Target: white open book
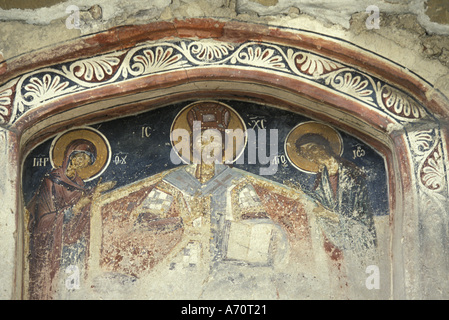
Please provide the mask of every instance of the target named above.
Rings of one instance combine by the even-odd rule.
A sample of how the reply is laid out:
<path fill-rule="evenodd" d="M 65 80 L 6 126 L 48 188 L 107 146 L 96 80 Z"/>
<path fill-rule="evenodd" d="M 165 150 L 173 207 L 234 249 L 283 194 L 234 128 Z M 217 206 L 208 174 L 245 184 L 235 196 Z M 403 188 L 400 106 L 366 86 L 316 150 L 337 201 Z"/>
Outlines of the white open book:
<path fill-rule="evenodd" d="M 231 222 L 229 232 L 229 237 L 226 256 L 227 260 L 235 260 L 242 261 L 253 264 L 264 265 L 269 265 L 271 259 L 270 248 L 273 237 L 273 232 L 276 227 L 275 224 L 263 222 L 259 219 L 255 220 L 251 220 L 238 222 Z"/>

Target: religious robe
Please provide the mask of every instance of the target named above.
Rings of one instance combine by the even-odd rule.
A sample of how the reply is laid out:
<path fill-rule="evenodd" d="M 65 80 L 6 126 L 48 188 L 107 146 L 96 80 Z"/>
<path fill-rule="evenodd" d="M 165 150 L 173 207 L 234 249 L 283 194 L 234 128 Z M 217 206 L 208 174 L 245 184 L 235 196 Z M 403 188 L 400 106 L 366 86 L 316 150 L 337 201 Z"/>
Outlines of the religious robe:
<path fill-rule="evenodd" d="M 68 146 L 62 166 L 51 171 L 45 175 L 39 188 L 27 206 L 29 214 L 30 253 L 29 260 L 29 299 L 55 299 L 54 293 L 57 289 L 57 278 L 60 271 L 64 246 L 74 244 L 87 232 L 89 220 L 89 206 L 84 207 L 78 216 L 72 216 L 71 209 L 82 197 L 87 195 L 91 191 L 86 189 L 84 181 L 76 174 L 72 179 L 68 178 L 65 173 L 69 164 L 70 156 L 73 152 L 79 152 L 85 150 L 85 145 L 76 141 Z"/>

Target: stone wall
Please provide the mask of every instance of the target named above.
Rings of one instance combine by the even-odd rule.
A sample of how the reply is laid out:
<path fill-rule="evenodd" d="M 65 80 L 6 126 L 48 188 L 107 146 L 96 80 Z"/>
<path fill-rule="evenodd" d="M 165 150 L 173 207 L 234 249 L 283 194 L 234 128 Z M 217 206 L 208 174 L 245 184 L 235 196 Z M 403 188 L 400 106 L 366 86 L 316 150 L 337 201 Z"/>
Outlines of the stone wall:
<path fill-rule="evenodd" d="M 0 74 L 9 76 L 9 72 L 20 74 L 21 57 L 29 58 L 27 68 L 30 73 L 34 62 L 37 66 L 47 58 L 40 55 L 33 56 L 34 52 L 51 52 L 51 48 L 60 46 L 68 51 L 51 54 L 63 56 L 83 41 L 89 51 L 96 45 L 101 46 L 114 45 L 116 49 L 129 49 L 133 41 L 140 42 L 129 37 L 121 43 L 120 33 L 112 40 L 109 35 L 102 37 L 103 32 L 120 26 L 139 25 L 150 33 L 158 28 L 151 29 L 151 22 L 163 22 L 172 26 L 171 37 L 187 38 L 193 34 L 198 38 L 214 38 L 227 44 L 226 36 L 238 38 L 236 29 L 251 25 L 253 29 L 243 31 L 258 33 L 259 39 L 276 39 L 277 33 L 298 31 L 296 42 L 302 45 L 304 35 L 300 31 L 308 32 L 344 43 L 353 48 L 350 65 L 363 65 L 362 58 L 372 53 L 375 61 L 378 57 L 385 58 L 398 68 L 392 73 L 395 77 L 400 69 L 401 77 L 413 79 L 419 78 L 419 85 L 406 87 L 420 96 L 419 88 L 426 86 L 424 99 L 432 102 L 431 108 L 443 136 L 447 134 L 449 103 L 449 7 L 445 1 L 385 0 L 376 3 L 379 13 L 378 26 L 372 11 L 365 11 L 372 5 L 371 1 L 353 1 L 235 0 L 161 0 L 148 2 L 138 1 L 99 1 L 80 0 L 71 2 L 53 1 L 30 1 L 23 5 L 18 5 L 13 1 L 0 1 L 0 52 L 6 63 L 0 64 Z M 426 218 L 422 225 L 430 231 L 423 236 L 423 241 L 413 238 L 414 230 L 422 222 L 411 214 L 411 222 L 404 223 L 404 238 L 411 241 L 403 245 L 406 251 L 417 255 L 404 258 L 403 262 L 406 272 L 393 281 L 397 287 L 403 285 L 405 289 L 397 289 L 398 293 L 388 297 L 430 298 L 449 296 L 445 286 L 440 289 L 438 282 L 441 277 L 445 277 L 445 267 L 435 267 L 439 262 L 444 263 L 445 258 L 440 256 L 446 249 L 432 251 L 433 242 L 438 243 L 436 237 L 441 231 Z M 3 199 L 7 199 L 1 213 L 5 217 L 0 225 L 2 238 L 0 267 L 6 271 L 1 274 L 0 298 L 23 298 L 23 286 L 20 269 L 26 265 L 22 255 L 24 220 L 15 210 L 22 205 L 16 191 L 21 184 L 17 172 L 22 169 L 12 165 L 3 175 L 0 190 Z M 416 161 L 427 164 L 432 160 L 438 163 L 439 158 L 429 151 L 436 143 L 428 146 L 419 139 L 422 132 L 435 129 L 432 125 L 424 121 L 403 126 L 392 123 L 385 130 L 385 136 L 397 141 L 391 142 L 395 147 L 399 146 L 405 130 L 426 152 L 417 149 Z M 18 161 L 18 152 L 23 146 L 20 141 L 22 132 L 15 128 L 11 130 L 6 126 L 0 133 L 0 153 L 5 162 Z M 198 34 L 194 32 L 181 22 L 191 18 L 213 18 L 216 23 L 210 26 L 211 30 L 229 25 L 229 35 L 206 35 L 204 26 L 198 27 Z M 405 167 L 418 165 L 405 155 L 392 155 L 401 159 L 394 169 L 401 173 L 408 172 Z M 411 195 L 416 191 L 414 186 L 407 186 L 407 178 L 389 185 L 406 185 L 403 190 L 409 190 Z M 398 199 L 399 212 L 407 213 L 408 203 Z M 0 92 L 0 102 L 4 102 L 13 95 L 7 91 Z M 414 274 L 427 268 L 435 268 L 435 274 Z M 8 89 L 9 78 L 1 78 L 0 85 Z M 350 127 L 350 121 L 343 118 L 348 109 L 341 112 L 341 121 Z M 398 255 L 401 244 L 395 242 L 392 254 Z M 79 27 L 74 28 L 75 16 L 79 7 Z M 412 208 L 411 212 L 427 212 L 424 203 L 420 209 Z M 416 268 L 427 256 L 428 266 Z M 444 213 L 437 219 L 443 223 L 447 218 Z M 425 253 L 411 247 L 417 243 Z M 357 129 L 361 132 L 363 120 L 359 120 Z M 306 110 L 317 112 L 312 104 Z M 246 75 L 241 77 L 246 81 L 252 77 Z M 447 203 L 443 192 L 441 203 Z M 316 48 L 320 51 L 321 45 L 317 40 Z M 385 74 L 386 82 L 393 81 Z M 439 209 L 428 209 L 434 214 Z M 74 5 L 71 10 L 65 11 L 70 5 Z M 24 139 L 31 139 L 31 132 Z M 441 148 L 448 148 L 442 141 Z M 394 79 L 398 83 L 402 84 L 401 79 Z M 405 195 L 395 194 L 399 199 Z M 419 285 L 412 284 L 416 278 Z M 294 42 L 289 34 L 288 41 Z M 143 87 L 145 83 L 135 82 Z M 367 136 L 375 135 L 371 131 Z M 424 152 L 428 158 L 424 161 Z M 160 40 L 157 35 L 154 41 Z"/>

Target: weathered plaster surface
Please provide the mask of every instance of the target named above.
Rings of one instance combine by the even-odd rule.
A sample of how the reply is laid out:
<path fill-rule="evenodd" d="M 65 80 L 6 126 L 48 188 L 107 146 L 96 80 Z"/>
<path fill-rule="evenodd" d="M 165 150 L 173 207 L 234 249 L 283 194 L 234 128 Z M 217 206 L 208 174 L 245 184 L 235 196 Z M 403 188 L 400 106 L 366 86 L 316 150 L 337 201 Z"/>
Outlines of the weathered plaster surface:
<path fill-rule="evenodd" d="M 148 2 L 138 1 L 105 1 L 79 0 L 59 3 L 52 6 L 35 9 L 0 9 L 0 51 L 6 60 L 18 55 L 94 32 L 98 32 L 118 25 L 141 24 L 156 21 L 200 17 L 224 18 L 313 31 L 343 39 L 386 57 L 402 65 L 409 70 L 418 74 L 448 96 L 447 79 L 449 64 L 449 25 L 444 22 L 445 13 L 448 9 L 444 1 L 431 1 L 427 4 L 421 0 L 394 1 L 388 0 L 377 2 L 380 12 L 380 29 L 367 29 L 365 22 L 370 15 L 365 9 L 373 3 L 368 0 L 359 1 L 345 0 L 341 1 L 281 0 L 276 1 L 218 0 L 209 1 L 201 0 L 161 0 Z M 68 29 L 65 24 L 67 17 L 71 14 L 65 10 L 69 4 L 80 8 L 80 29 Z"/>
<path fill-rule="evenodd" d="M 0 270 L 3 270 L 0 274 L 0 299 L 9 299 L 15 295 L 15 288 L 16 270 L 14 266 L 20 267 L 20 263 L 17 258 L 17 238 L 20 234 L 17 228 L 16 209 L 17 199 L 16 194 L 17 182 L 14 177 L 17 169 L 17 165 L 14 161 L 14 141 L 12 133 L 0 128 L 0 156 L 1 162 L 5 164 L 5 168 L 0 174 L 0 197 L 2 204 L 0 211 L 1 218 L 0 227 Z"/>
<path fill-rule="evenodd" d="M 425 8 L 422 1 L 414 0 L 402 1 L 384 0 L 379 5 L 381 13 L 380 29 L 366 29 L 365 22 L 369 14 L 365 12 L 366 6 L 373 4 L 369 1 L 306 1 L 268 0 L 248 1 L 216 0 L 212 1 L 198 0 L 161 0 L 148 2 L 136 1 L 94 1 L 82 0 L 69 2 L 80 7 L 81 13 L 81 29 L 68 29 L 64 23 L 69 14 L 65 10 L 69 3 L 64 2 L 48 8 L 0 10 L 0 51 L 7 60 L 37 49 L 51 46 L 95 32 L 99 32 L 115 26 L 148 23 L 154 21 L 180 19 L 194 17 L 216 17 L 228 20 L 247 21 L 277 27 L 308 30 L 347 41 L 388 59 L 403 66 L 405 72 L 417 74 L 428 82 L 447 99 L 449 95 L 449 29 L 442 15 L 431 18 L 425 14 Z M 0 187 L 1 199 L 7 199 L 1 209 L 2 220 L 0 224 L 1 254 L 0 267 L 10 272 L 3 272 L 0 277 L 0 298 L 8 299 L 13 296 L 15 276 L 10 266 L 18 263 L 14 238 L 17 232 L 15 216 L 11 213 L 16 206 L 16 182 L 8 183 L 11 173 L 15 170 L 12 164 L 0 178 L 4 182 Z M 0 146 L 0 155 L 4 163 L 11 163 L 11 155 L 7 149 Z M 9 135 L 0 131 L 0 139 L 8 139 Z M 449 119 L 441 119 L 443 125 Z"/>

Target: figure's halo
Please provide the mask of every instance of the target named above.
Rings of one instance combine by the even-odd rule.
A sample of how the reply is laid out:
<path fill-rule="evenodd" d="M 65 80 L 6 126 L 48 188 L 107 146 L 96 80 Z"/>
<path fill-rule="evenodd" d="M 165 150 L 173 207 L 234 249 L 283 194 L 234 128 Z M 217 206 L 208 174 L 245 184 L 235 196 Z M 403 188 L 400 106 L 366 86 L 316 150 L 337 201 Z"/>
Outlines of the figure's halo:
<path fill-rule="evenodd" d="M 51 145 L 49 154 L 52 167 L 57 168 L 61 166 L 64 160 L 64 154 L 67 147 L 72 141 L 79 139 L 84 139 L 93 143 L 96 149 L 97 153 L 96 159 L 94 163 L 79 171 L 78 174 L 84 181 L 90 181 L 100 176 L 108 166 L 111 160 L 111 149 L 108 141 L 102 133 L 95 129 L 88 127 L 77 127 L 79 128 L 74 128 L 61 133 L 55 137 Z"/>
<path fill-rule="evenodd" d="M 177 149 L 177 145 L 180 141 L 181 137 L 174 137 L 173 132 L 178 129 L 185 130 L 189 137 L 193 137 L 193 132 L 188 122 L 187 116 L 190 110 L 194 108 L 208 105 L 219 105 L 224 107 L 230 112 L 230 118 L 227 130 L 236 134 L 240 133 L 239 138 L 234 140 L 232 154 L 232 159 L 226 159 L 227 152 L 223 150 L 223 161 L 228 164 L 235 162 L 243 154 L 247 141 L 247 134 L 246 136 L 247 129 L 245 123 L 241 117 L 233 108 L 226 104 L 218 101 L 210 100 L 203 100 L 201 101 L 193 102 L 184 107 L 175 117 L 171 126 L 170 133 L 170 139 L 173 150 L 179 156 L 183 163 L 188 164 L 192 163 L 193 157 L 193 149 L 191 144 L 190 147 L 190 155 L 183 155 L 181 150 Z"/>
<path fill-rule="evenodd" d="M 319 134 L 327 140 L 329 141 L 331 147 L 335 154 L 341 155 L 343 151 L 343 142 L 340 134 L 335 129 L 328 125 L 314 121 L 310 121 L 299 124 L 290 131 L 285 141 L 284 147 L 287 158 L 292 165 L 299 170 L 308 173 L 316 173 L 320 170 L 318 164 L 312 161 L 306 160 L 296 148 L 295 143 L 299 138 L 305 134 L 310 133 Z"/>

